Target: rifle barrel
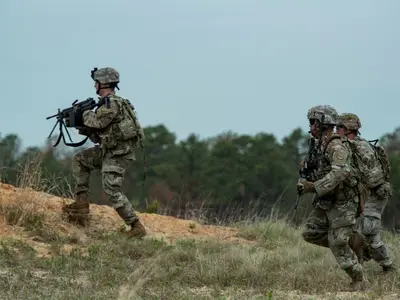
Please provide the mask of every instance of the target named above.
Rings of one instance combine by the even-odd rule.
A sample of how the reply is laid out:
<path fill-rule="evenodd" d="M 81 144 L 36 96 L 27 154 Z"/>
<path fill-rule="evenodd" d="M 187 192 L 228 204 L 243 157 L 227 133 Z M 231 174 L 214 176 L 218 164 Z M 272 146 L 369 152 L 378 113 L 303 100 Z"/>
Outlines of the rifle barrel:
<path fill-rule="evenodd" d="M 46 120 L 53 118 L 59 115 L 57 114 L 59 113 L 52 115 L 46 118 Z"/>

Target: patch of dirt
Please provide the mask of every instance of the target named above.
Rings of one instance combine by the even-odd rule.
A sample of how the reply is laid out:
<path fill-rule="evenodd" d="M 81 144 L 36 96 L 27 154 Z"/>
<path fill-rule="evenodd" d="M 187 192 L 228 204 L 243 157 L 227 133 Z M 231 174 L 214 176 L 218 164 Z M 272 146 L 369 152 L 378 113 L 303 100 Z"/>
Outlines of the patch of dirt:
<path fill-rule="evenodd" d="M 138 216 L 143 223 L 150 236 L 159 237 L 167 241 L 172 242 L 178 239 L 185 238 L 210 238 L 231 243 L 250 244 L 253 242 L 237 237 L 238 231 L 237 229 L 229 227 L 203 225 L 197 222 L 189 220 L 179 219 L 173 217 L 154 214 L 140 214 L 139 212 Z"/>
<path fill-rule="evenodd" d="M 7 210 L 7 206 L 17 204 L 23 207 L 26 206 L 26 210 L 33 210 L 45 213 L 46 225 L 56 232 L 61 233 L 65 236 L 71 236 L 78 241 L 73 244 L 64 244 L 60 251 L 64 252 L 68 252 L 77 247 L 82 248 L 88 238 L 88 234 L 98 232 L 111 232 L 119 231 L 125 226 L 122 220 L 114 209 L 108 206 L 102 205 L 91 204 L 91 218 L 89 226 L 85 228 L 74 225 L 63 220 L 61 213 L 61 209 L 64 204 L 71 203 L 72 199 L 61 198 L 45 193 L 35 191 L 31 189 L 21 189 L 13 186 L 0 183 L 0 206 Z M 173 217 L 154 214 L 138 213 L 139 218 L 144 225 L 148 233 L 148 237 L 156 237 L 172 243 L 178 239 L 185 238 L 196 238 L 201 239 L 208 238 L 231 243 L 252 244 L 253 242 L 237 237 L 238 230 L 234 228 L 215 226 L 208 226 L 189 220 L 178 219 Z M 4 216 L 0 221 L 0 237 L 12 237 L 24 239 L 37 251 L 39 256 L 49 256 L 52 252 L 47 242 L 41 241 L 39 237 L 31 236 L 22 227 L 7 225 Z"/>

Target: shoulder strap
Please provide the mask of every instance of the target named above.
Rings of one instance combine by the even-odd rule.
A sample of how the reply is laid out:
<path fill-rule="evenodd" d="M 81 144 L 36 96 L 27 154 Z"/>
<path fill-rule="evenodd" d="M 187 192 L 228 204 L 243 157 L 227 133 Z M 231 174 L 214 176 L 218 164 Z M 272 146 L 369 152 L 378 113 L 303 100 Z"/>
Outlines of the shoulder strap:
<path fill-rule="evenodd" d="M 379 139 L 374 139 L 376 140 L 369 140 L 368 142 L 375 147 L 376 147 L 376 145 L 379 141 Z"/>
<path fill-rule="evenodd" d="M 323 150 L 324 155 L 325 153 L 327 148 L 330 142 L 335 139 L 343 139 L 341 138 L 343 137 L 338 134 L 335 133 L 333 134 L 332 135 L 328 137 L 328 139 L 325 143 Z"/>

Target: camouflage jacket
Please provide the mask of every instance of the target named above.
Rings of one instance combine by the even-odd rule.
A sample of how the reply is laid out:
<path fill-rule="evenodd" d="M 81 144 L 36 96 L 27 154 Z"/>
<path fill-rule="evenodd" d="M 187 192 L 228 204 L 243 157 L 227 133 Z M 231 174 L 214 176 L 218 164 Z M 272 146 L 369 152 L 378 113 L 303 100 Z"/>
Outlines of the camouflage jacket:
<path fill-rule="evenodd" d="M 99 101 L 104 103 L 97 108 L 95 112 L 91 111 L 85 111 L 83 117 L 84 125 L 95 131 L 96 135 L 98 136 L 100 145 L 105 152 L 109 151 L 114 155 L 128 155 L 135 159 L 134 149 L 144 140 L 144 133 L 138 121 L 134 110 L 129 101 L 119 96 L 110 93 L 109 95 L 99 98 Z"/>
<path fill-rule="evenodd" d="M 357 194 L 357 186 L 358 182 L 357 177 L 357 171 L 354 167 L 352 159 L 352 152 L 347 138 L 338 136 L 337 134 L 331 134 L 326 137 L 319 150 L 317 165 L 317 169 L 315 172 L 316 181 L 314 183 L 316 194 L 316 199 L 325 200 L 330 205 L 333 200 L 348 201 Z"/>

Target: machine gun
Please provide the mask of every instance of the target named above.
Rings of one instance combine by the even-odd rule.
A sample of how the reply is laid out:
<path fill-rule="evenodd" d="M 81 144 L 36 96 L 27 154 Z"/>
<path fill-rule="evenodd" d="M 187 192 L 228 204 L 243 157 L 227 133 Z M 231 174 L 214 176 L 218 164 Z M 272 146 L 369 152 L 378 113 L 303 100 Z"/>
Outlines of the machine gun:
<path fill-rule="evenodd" d="M 57 121 L 50 133 L 48 139 L 51 137 L 58 123 L 60 134 L 56 142 L 53 146 L 54 148 L 58 145 L 62 138 L 64 143 L 66 146 L 77 147 L 81 146 L 87 141 L 88 137 L 81 141 L 77 143 L 73 143 L 67 128 L 72 127 L 76 128 L 79 127 L 86 127 L 83 123 L 82 116 L 84 111 L 91 110 L 101 105 L 92 98 L 87 98 L 86 100 L 79 102 L 76 99 L 72 104 L 72 106 L 62 110 L 58 109 L 58 113 L 53 115 L 46 118 L 46 120 L 57 117 Z M 63 127 L 64 128 L 68 136 L 71 143 L 66 142 L 63 131 Z"/>
<path fill-rule="evenodd" d="M 317 152 L 317 148 L 315 146 L 315 138 L 311 137 L 309 141 L 309 147 L 308 154 L 304 162 L 304 166 L 299 170 L 300 179 L 305 179 L 308 181 L 312 180 L 313 170 L 315 170 L 317 166 L 316 163 Z M 295 210 L 296 210 L 299 204 L 300 199 L 302 195 L 302 190 L 298 190 L 296 203 L 295 206 Z"/>

